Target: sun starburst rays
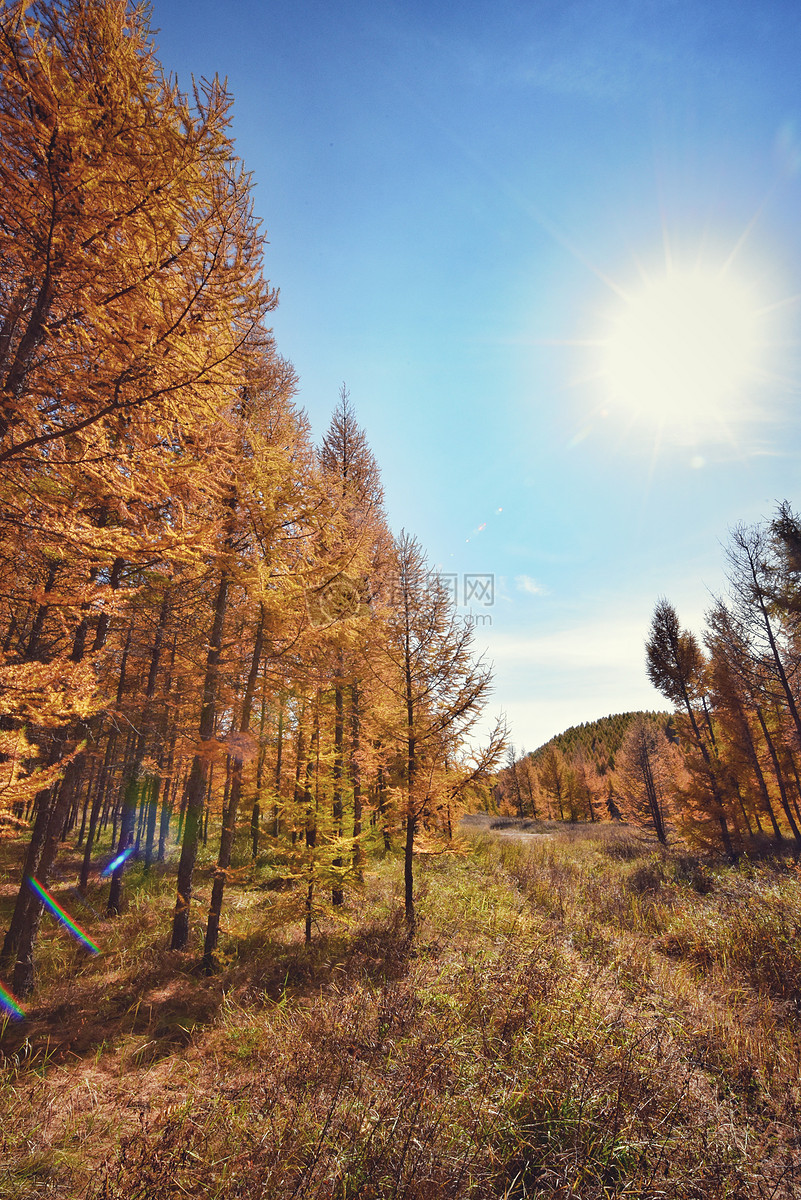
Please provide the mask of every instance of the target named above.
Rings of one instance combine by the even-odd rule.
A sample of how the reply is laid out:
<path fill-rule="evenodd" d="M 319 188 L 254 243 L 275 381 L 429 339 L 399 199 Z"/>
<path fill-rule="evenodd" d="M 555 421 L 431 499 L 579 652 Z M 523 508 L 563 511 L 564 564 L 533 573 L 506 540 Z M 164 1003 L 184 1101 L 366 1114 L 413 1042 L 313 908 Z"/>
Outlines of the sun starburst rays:
<path fill-rule="evenodd" d="M 687 270 L 673 268 L 629 293 L 610 318 L 608 333 L 604 341 L 602 374 L 608 401 L 658 425 L 685 423 L 696 425 L 722 424 L 741 411 L 760 374 L 762 333 L 759 302 L 752 291 L 725 273 L 697 267 Z"/>

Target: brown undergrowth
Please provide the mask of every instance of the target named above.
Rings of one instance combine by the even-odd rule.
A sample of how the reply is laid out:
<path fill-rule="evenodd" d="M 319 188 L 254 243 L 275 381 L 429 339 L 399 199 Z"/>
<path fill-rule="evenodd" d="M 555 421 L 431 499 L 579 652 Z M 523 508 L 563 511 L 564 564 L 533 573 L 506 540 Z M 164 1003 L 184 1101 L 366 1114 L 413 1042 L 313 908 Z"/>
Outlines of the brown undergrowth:
<path fill-rule="evenodd" d="M 220 971 L 209 978 L 196 972 L 197 951 L 181 957 L 165 951 L 170 889 L 156 878 L 131 878 L 129 911 L 115 924 L 102 923 L 104 955 L 93 961 L 54 942 L 28 1024 L 6 1032 L 0 1148 L 0 1196 L 130 1200 L 180 1197 L 348 1200 L 524 1197 L 769 1198 L 787 1200 L 799 1191 L 797 1130 L 799 1040 L 796 1013 L 798 877 L 794 869 L 719 868 L 670 853 L 609 828 L 559 831 L 524 842 L 476 839 L 465 853 L 426 857 L 418 862 L 419 927 L 409 942 L 400 920 L 400 864 L 391 857 L 376 865 L 338 923 L 322 919 L 312 947 L 304 948 L 295 929 L 266 920 L 264 880 L 243 873 L 233 890 Z"/>

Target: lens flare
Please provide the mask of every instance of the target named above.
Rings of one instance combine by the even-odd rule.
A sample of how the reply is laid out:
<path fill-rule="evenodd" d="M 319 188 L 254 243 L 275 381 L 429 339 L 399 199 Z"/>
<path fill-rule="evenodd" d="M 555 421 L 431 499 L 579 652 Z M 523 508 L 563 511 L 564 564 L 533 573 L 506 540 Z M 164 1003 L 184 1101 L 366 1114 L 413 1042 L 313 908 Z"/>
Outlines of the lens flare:
<path fill-rule="evenodd" d="M 0 1006 L 14 1019 L 24 1019 L 25 1015 L 24 1011 L 18 1004 L 13 996 L 0 985 Z"/>
<path fill-rule="evenodd" d="M 39 882 L 35 877 L 29 877 L 28 881 L 31 888 L 56 918 L 64 924 L 71 933 L 93 953 L 100 953 L 99 948 L 86 933 L 86 932 L 77 925 L 50 894 Z"/>
<path fill-rule="evenodd" d="M 134 847 L 129 847 L 112 860 L 100 873 L 100 877 L 103 878 L 111 874 L 129 858 L 134 852 Z"/>

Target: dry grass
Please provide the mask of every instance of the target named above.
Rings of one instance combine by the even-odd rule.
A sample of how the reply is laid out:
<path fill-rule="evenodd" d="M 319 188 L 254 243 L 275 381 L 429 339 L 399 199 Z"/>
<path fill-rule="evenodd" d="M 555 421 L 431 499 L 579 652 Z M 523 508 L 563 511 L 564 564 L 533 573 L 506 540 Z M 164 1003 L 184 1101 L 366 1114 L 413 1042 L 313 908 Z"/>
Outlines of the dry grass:
<path fill-rule="evenodd" d="M 166 952 L 172 881 L 131 877 L 132 904 L 117 924 L 86 921 L 105 949 L 95 961 L 49 934 L 41 987 L 27 1025 L 6 1029 L 0 1148 L 0 1196 L 22 1200 L 42 1196 L 121 1200 L 178 1197 L 359 1200 L 459 1198 L 608 1197 L 787 1200 L 798 1193 L 799 1036 L 797 1029 L 801 884 L 796 869 L 713 867 L 608 827 L 540 830 L 548 837 L 476 839 L 468 853 L 423 858 L 418 865 L 420 926 L 412 944 L 403 933 L 399 862 L 378 863 L 337 924 L 322 919 L 313 947 L 305 949 L 295 927 L 280 928 L 265 872 L 243 873 L 231 892 L 222 971 L 208 979 L 194 972 L 195 956 Z"/>

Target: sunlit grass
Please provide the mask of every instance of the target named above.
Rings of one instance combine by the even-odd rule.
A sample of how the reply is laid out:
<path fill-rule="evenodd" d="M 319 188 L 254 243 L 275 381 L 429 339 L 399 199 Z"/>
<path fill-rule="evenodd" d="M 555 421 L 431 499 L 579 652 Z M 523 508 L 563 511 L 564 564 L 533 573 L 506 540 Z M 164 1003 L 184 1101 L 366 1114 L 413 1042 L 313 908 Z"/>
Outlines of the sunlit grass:
<path fill-rule="evenodd" d="M 243 1197 L 384 1198 L 581 1196 L 582 1200 L 620 1196 L 789 1199 L 797 1185 L 790 1134 L 799 1097 L 799 1038 L 794 996 L 800 958 L 794 940 L 801 892 L 797 870 L 751 867 L 737 871 L 660 850 L 653 842 L 609 826 L 548 830 L 532 842 L 479 839 L 417 863 L 419 929 L 410 943 L 403 924 L 401 860 L 392 854 L 370 868 L 365 893 L 352 896 L 335 921 L 322 914 L 311 947 L 304 946 L 300 922 L 262 922 L 276 893 L 268 861 L 239 875 L 227 895 L 220 971 L 209 977 L 196 972 L 201 920 L 189 955 L 167 951 L 174 880 L 134 868 L 127 880 L 129 908 L 117 922 L 103 922 L 104 955 L 76 964 L 76 947 L 49 948 L 27 1044 L 17 1042 L 5 1065 L 0 1195 L 87 1195 L 102 1200 L 174 1194 Z"/>

